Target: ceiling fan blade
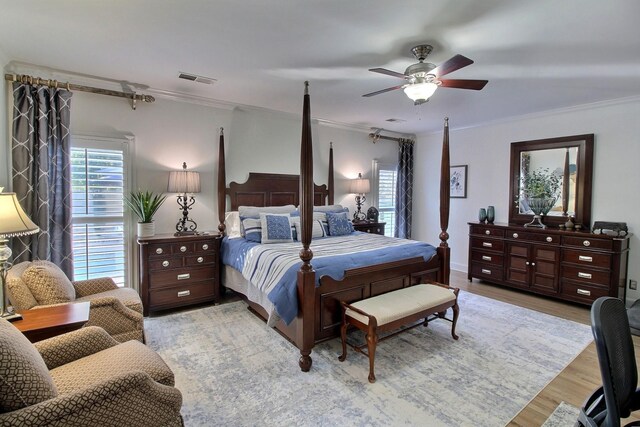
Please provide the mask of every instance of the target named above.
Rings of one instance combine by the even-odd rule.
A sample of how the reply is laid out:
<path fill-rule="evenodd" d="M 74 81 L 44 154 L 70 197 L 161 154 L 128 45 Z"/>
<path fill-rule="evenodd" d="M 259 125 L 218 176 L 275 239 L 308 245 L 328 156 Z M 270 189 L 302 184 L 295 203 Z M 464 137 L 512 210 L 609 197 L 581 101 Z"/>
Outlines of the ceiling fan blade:
<path fill-rule="evenodd" d="M 373 68 L 368 70 L 374 72 L 405 79 L 406 77 L 404 74 L 400 73 L 390 70 L 382 68 Z"/>
<path fill-rule="evenodd" d="M 398 89 L 399 89 L 405 86 L 404 85 L 401 85 L 397 86 L 391 87 L 363 95 L 361 96 L 365 97 L 369 97 L 377 95 L 383 93 Z"/>
<path fill-rule="evenodd" d="M 483 89 L 488 82 L 487 80 L 476 80 L 454 79 L 448 79 L 444 80 L 440 80 L 441 83 L 441 87 L 455 88 L 466 89 L 479 90 Z"/>
<path fill-rule="evenodd" d="M 474 61 L 462 55 L 458 54 L 441 64 L 430 72 L 429 74 L 433 74 L 437 77 L 443 76 L 447 74 L 472 64 L 474 63 Z"/>

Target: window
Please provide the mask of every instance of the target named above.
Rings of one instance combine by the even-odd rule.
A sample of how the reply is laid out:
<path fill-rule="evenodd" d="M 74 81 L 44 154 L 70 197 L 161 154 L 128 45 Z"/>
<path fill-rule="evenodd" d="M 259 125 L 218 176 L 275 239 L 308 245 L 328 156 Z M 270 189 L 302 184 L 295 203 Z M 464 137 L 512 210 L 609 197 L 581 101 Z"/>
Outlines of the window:
<path fill-rule="evenodd" d="M 395 228 L 395 210 L 396 196 L 397 168 L 396 164 L 384 163 L 380 163 L 374 159 L 373 172 L 374 170 L 374 182 L 375 186 L 373 203 L 377 206 L 379 213 L 379 222 L 386 222 L 385 231 L 385 236 L 394 236 Z"/>
<path fill-rule="evenodd" d="M 111 277 L 120 287 L 129 284 L 129 266 L 128 222 L 124 216 L 123 198 L 128 192 L 127 154 L 128 146 L 125 140 L 76 137 L 72 137 L 71 159 L 72 193 L 73 246 L 74 264 L 74 280 L 83 280 L 100 277 Z"/>

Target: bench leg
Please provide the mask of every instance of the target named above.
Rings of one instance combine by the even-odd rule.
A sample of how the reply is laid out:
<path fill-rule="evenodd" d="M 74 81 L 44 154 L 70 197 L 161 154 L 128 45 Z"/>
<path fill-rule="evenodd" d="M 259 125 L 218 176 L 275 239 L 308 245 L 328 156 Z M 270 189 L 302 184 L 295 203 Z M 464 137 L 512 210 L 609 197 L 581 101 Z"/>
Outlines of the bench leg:
<path fill-rule="evenodd" d="M 452 310 L 453 311 L 452 328 L 451 333 L 454 340 L 458 340 L 458 335 L 456 335 L 455 330 L 459 314 L 459 307 L 456 299 L 456 303 L 453 305 Z"/>
<path fill-rule="evenodd" d="M 373 332 L 369 331 L 369 332 L 366 336 L 368 351 L 370 370 L 369 374 L 368 379 L 370 383 L 374 383 L 376 380 L 374 372 L 374 366 L 376 346 L 378 341 L 377 333 Z"/>
<path fill-rule="evenodd" d="M 342 323 L 341 330 L 342 351 L 342 355 L 339 356 L 339 361 L 342 362 L 346 360 L 347 354 L 346 337 L 346 333 L 348 324 L 345 322 Z"/>

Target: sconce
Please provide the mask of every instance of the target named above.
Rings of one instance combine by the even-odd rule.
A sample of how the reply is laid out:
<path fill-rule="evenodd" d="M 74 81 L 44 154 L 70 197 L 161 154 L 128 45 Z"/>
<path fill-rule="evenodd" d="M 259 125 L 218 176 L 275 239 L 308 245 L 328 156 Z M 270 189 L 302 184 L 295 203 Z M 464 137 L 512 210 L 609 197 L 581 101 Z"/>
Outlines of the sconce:
<path fill-rule="evenodd" d="M 197 226 L 196 222 L 189 218 L 189 211 L 195 203 L 194 193 L 200 193 L 200 178 L 198 172 L 191 171 L 187 171 L 187 166 L 184 161 L 182 171 L 170 171 L 167 192 L 172 193 L 182 193 L 177 195 L 177 202 L 182 212 L 182 217 L 176 225 L 176 236 L 187 235 L 193 235 L 197 234 Z"/>

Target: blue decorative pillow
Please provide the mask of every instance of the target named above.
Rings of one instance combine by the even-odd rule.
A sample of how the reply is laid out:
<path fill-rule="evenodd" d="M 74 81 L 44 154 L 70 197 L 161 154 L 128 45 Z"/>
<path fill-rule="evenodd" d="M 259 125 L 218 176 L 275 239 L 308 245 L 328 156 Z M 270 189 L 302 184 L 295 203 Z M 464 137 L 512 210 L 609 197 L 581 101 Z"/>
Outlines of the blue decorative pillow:
<path fill-rule="evenodd" d="M 330 236 L 339 236 L 351 234 L 353 231 L 352 223 L 347 217 L 347 212 L 335 213 L 327 212 L 326 214 L 327 218 L 329 233 Z"/>
<path fill-rule="evenodd" d="M 260 220 L 262 227 L 261 243 L 265 244 L 272 243 L 277 243 L 292 242 L 293 240 L 289 214 L 270 214 L 260 213 Z"/>
<path fill-rule="evenodd" d="M 262 233 L 262 226 L 260 218 L 241 218 L 242 227 L 244 234 L 246 240 L 254 242 L 261 243 Z"/>

